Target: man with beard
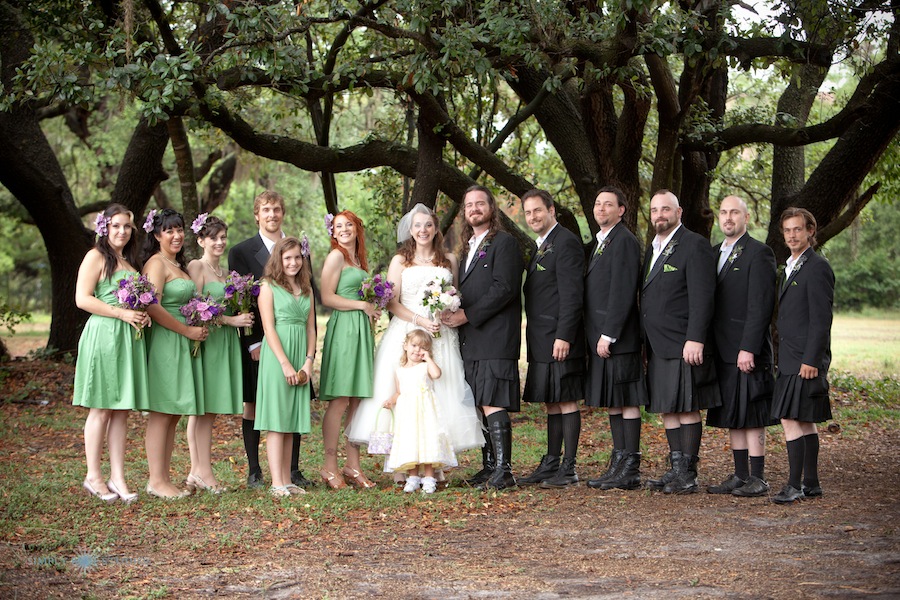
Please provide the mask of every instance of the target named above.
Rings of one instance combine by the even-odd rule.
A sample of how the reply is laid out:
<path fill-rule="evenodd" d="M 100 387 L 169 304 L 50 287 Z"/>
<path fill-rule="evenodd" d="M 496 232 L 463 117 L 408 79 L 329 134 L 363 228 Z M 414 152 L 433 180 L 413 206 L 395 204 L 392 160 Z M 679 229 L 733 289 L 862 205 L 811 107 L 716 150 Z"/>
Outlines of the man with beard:
<path fill-rule="evenodd" d="M 466 256 L 459 284 L 462 303 L 458 311 L 443 315 L 443 323 L 451 327 L 459 327 L 461 348 L 466 380 L 471 388 L 487 429 L 486 443 L 483 449 L 483 467 L 468 483 L 482 489 L 488 488 L 501 489 L 517 485 L 511 469 L 511 424 L 508 411 L 518 412 L 520 406 L 518 365 L 521 337 L 521 283 L 524 266 L 521 252 L 515 239 L 501 229 L 499 209 L 491 192 L 485 186 L 471 186 L 464 195 L 463 202 L 465 225 L 460 239 L 467 241 L 459 255 Z"/>
<path fill-rule="evenodd" d="M 650 402 L 649 412 L 661 413 L 669 446 L 671 468 L 659 479 L 646 482 L 650 487 L 668 493 L 692 493 L 697 491 L 697 468 L 702 431 L 700 410 L 720 405 L 720 398 L 712 359 L 706 342 L 708 329 L 712 319 L 715 288 L 715 260 L 708 241 L 700 235 L 686 229 L 681 222 L 682 210 L 676 196 L 668 190 L 659 190 L 651 199 L 650 216 L 656 235 L 645 257 L 644 276 L 641 292 L 641 313 L 648 360 L 647 380 Z"/>
<path fill-rule="evenodd" d="M 242 275 L 252 274 L 256 280 L 261 278 L 267 261 L 276 243 L 285 236 L 282 230 L 285 211 L 284 199 L 279 193 L 267 190 L 258 195 L 254 201 L 254 217 L 259 227 L 258 234 L 237 244 L 229 250 L 228 267 Z M 263 336 L 262 321 L 257 310 L 254 306 L 254 322 L 251 335 L 241 335 L 242 345 L 245 350 L 242 354 L 244 409 L 242 424 L 243 439 L 248 462 L 248 485 L 255 488 L 265 486 L 259 460 L 260 432 L 254 429 L 257 381 L 260 352 Z M 294 434 L 291 461 L 291 482 L 304 489 L 310 485 L 299 469 L 300 434 Z"/>
<path fill-rule="evenodd" d="M 648 403 L 643 370 L 639 316 L 637 302 L 641 268 L 641 249 L 636 237 L 621 221 L 626 211 L 625 194 L 618 187 L 608 186 L 598 191 L 592 214 L 600 229 L 596 236 L 597 243 L 589 259 L 585 280 L 584 301 L 585 326 L 587 334 L 588 372 L 585 400 L 588 406 L 605 407 L 608 411 L 613 447 L 608 468 L 605 473 L 587 483 L 589 487 L 603 489 L 634 489 L 640 487 L 640 442 L 641 420 L 640 407 Z"/>
<path fill-rule="evenodd" d="M 582 244 L 578 236 L 558 224 L 552 196 L 544 190 L 530 190 L 521 197 L 526 222 L 537 235 L 536 247 L 528 266 L 524 288 L 528 369 L 523 397 L 524 401 L 545 403 L 547 416 L 548 451 L 535 471 L 528 477 L 519 480 L 519 485 L 538 484 L 543 488 L 562 488 L 577 484 L 578 478 L 575 469 L 576 455 L 581 429 L 581 415 L 577 401 L 583 397 L 584 338 L 582 311 L 584 256 Z M 566 453 L 561 457 L 564 442 Z"/>
<path fill-rule="evenodd" d="M 735 470 L 722 484 L 707 487 L 710 494 L 730 494 L 741 497 L 763 496 L 770 490 L 764 475 L 766 426 L 778 423 L 770 415 L 774 379 L 772 344 L 770 328 L 774 306 L 776 270 L 774 253 L 768 246 L 752 238 L 747 231 L 748 211 L 746 203 L 738 196 L 727 196 L 721 202 L 718 220 L 726 239 L 718 247 L 719 256 L 713 329 L 716 351 L 716 371 L 723 404 L 708 411 L 706 425 L 728 429 Z"/>

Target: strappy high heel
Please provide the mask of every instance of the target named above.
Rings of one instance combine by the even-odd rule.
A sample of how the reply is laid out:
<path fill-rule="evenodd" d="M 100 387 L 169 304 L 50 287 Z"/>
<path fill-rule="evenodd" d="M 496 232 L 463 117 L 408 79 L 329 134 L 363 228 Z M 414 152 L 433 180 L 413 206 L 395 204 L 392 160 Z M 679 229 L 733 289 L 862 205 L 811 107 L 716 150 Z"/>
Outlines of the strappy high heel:
<path fill-rule="evenodd" d="M 347 485 L 343 478 L 339 478 L 333 473 L 324 469 L 319 472 L 325 484 L 330 488 L 335 490 L 340 489 L 346 488 Z"/>
<path fill-rule="evenodd" d="M 377 484 L 368 479 L 364 474 L 357 470 L 345 466 L 342 473 L 350 484 L 365 489 L 375 488 Z"/>

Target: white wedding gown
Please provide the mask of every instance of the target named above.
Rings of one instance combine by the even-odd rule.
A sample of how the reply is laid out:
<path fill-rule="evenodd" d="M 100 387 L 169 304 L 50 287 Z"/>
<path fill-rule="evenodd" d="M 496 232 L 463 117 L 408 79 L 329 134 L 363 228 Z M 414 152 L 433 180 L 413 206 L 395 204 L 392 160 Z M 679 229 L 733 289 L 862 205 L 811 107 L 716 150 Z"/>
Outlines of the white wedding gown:
<path fill-rule="evenodd" d="M 446 425 L 454 452 L 483 447 L 482 424 L 474 405 L 474 397 L 464 377 L 464 370 L 459 348 L 457 330 L 442 325 L 440 332 L 441 336 L 433 339 L 432 358 L 442 371 L 442 376 L 434 382 L 434 394 L 437 402 L 441 404 L 442 414 L 447 420 Z M 395 372 L 399 369 L 405 335 L 416 326 L 395 316 L 391 320 L 378 346 L 374 361 L 374 388 L 373 397 L 362 400 L 346 433 L 348 438 L 355 443 L 368 444 L 380 408 L 395 392 Z M 419 320 L 431 318 L 428 311 L 422 304 L 422 292 L 426 284 L 439 276 L 452 281 L 452 273 L 444 267 L 430 266 L 410 266 L 401 273 L 401 304 L 420 316 Z"/>

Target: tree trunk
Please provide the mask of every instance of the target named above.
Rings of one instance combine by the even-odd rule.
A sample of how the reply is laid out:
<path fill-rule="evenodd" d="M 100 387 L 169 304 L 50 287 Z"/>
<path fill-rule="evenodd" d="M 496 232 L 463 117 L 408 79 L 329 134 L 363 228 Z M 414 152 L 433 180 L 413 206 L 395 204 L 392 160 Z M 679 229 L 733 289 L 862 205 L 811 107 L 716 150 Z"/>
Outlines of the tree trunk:
<path fill-rule="evenodd" d="M 182 203 L 182 214 L 184 218 L 186 230 L 199 214 L 199 204 L 196 181 L 194 177 L 194 163 L 188 136 L 181 117 L 171 117 L 166 124 L 176 161 L 176 165 L 179 179 Z M 186 244 L 185 249 L 189 258 L 198 258 L 198 247 L 194 244 Z"/>
<path fill-rule="evenodd" d="M 435 131 L 436 125 L 420 110 L 417 120 L 418 152 L 418 159 L 414 186 L 408 205 L 403 207 L 404 213 L 417 203 L 421 203 L 430 208 L 434 209 L 439 190 L 440 176 L 440 167 L 442 163 L 444 146 L 446 145 L 446 140 L 439 132 Z"/>

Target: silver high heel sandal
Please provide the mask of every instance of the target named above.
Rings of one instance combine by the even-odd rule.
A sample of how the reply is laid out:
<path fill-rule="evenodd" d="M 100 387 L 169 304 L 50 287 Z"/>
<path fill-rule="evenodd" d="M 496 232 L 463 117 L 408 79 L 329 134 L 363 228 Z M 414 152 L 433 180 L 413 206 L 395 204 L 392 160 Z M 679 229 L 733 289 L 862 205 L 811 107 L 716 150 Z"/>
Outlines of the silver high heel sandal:
<path fill-rule="evenodd" d="M 214 494 L 219 494 L 228 490 L 225 487 L 217 485 L 213 486 L 206 484 L 199 476 L 193 475 L 189 475 L 186 479 L 186 486 L 191 494 L 195 493 L 198 489 L 207 491 Z"/>

